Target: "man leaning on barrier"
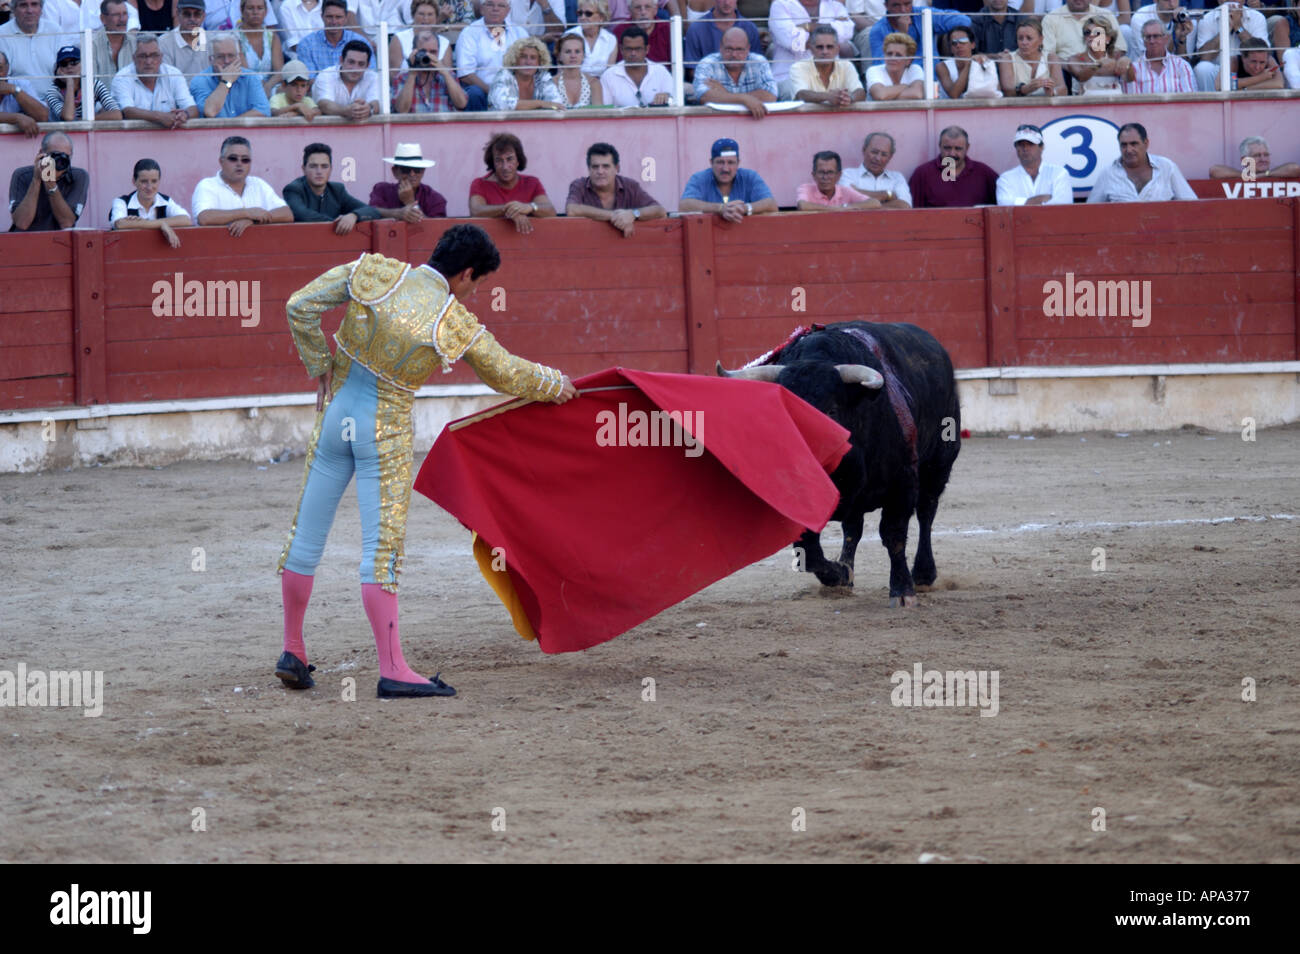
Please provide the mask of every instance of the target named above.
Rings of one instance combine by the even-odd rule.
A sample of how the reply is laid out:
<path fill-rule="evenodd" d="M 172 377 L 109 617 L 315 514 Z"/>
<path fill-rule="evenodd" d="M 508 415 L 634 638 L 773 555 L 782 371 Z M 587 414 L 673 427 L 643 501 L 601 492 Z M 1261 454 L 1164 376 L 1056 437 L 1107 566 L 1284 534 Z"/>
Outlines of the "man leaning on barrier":
<path fill-rule="evenodd" d="M 710 168 L 694 173 L 688 180 L 679 203 L 679 210 L 684 213 L 701 212 L 716 214 L 725 221 L 739 223 L 749 216 L 780 211 L 779 207 L 768 186 L 757 172 L 740 166 L 738 143 L 734 139 L 722 138 L 712 144 Z"/>
<path fill-rule="evenodd" d="M 198 117 L 198 109 L 187 82 L 178 69 L 163 62 L 159 39 L 152 33 L 143 33 L 137 39 L 132 64 L 119 71 L 112 81 L 112 93 L 122 110 L 124 119 L 150 122 L 165 129 L 180 129 L 185 127 L 189 120 Z"/>
<path fill-rule="evenodd" d="M 733 27 L 725 33 L 720 52 L 710 54 L 700 61 L 695 72 L 694 93 L 700 103 L 733 103 L 743 105 L 754 118 L 762 118 L 767 114 L 764 104 L 776 101 L 777 86 L 767 61 L 760 55 L 750 51 L 748 37 L 743 30 Z"/>
<path fill-rule="evenodd" d="M 1291 162 L 1275 167 L 1271 166 L 1271 156 L 1268 143 L 1263 137 L 1251 136 L 1242 140 L 1239 149 L 1242 162 L 1236 166 L 1217 164 L 1211 166 L 1208 173 L 1210 178 L 1219 179 L 1246 179 L 1263 177 L 1280 178 L 1293 178 L 1300 177 L 1300 163 Z"/>
<path fill-rule="evenodd" d="M 292 210 L 294 222 L 334 222 L 336 234 L 349 234 L 359 221 L 371 221 L 381 217 L 379 211 L 351 196 L 341 183 L 329 181 L 332 168 L 332 150 L 327 144 L 318 142 L 307 145 L 303 151 L 303 175 L 284 186 L 284 200 Z"/>
<path fill-rule="evenodd" d="M 293 222 L 293 214 L 288 206 L 265 180 L 251 175 L 251 145 L 245 137 L 231 136 L 222 142 L 220 153 L 220 170 L 218 174 L 199 181 L 194 189 L 191 204 L 196 224 L 206 226 L 225 226 L 232 236 L 238 237 L 252 224 Z"/>
<path fill-rule="evenodd" d="M 619 175 L 619 155 L 617 149 L 608 143 L 598 142 L 589 147 L 587 154 L 588 176 L 576 179 L 570 185 L 566 205 L 566 215 L 570 217 L 584 217 L 608 223 L 628 237 L 632 235 L 637 221 L 664 218 L 667 211 L 633 179 Z"/>
<path fill-rule="evenodd" d="M 48 121 L 48 106 L 37 97 L 28 82 L 22 79 L 9 76 L 9 65 L 7 56 L 0 50 L 0 124 L 8 124 L 16 126 L 26 137 L 34 137 L 39 134 L 38 123 Z"/>
<path fill-rule="evenodd" d="M 1103 169 L 1088 198 L 1088 203 L 1165 201 L 1174 199 L 1193 200 L 1197 197 L 1176 165 L 1172 160 L 1149 152 L 1147 130 L 1141 125 L 1134 122 L 1121 126 L 1118 136 L 1121 157 Z"/>

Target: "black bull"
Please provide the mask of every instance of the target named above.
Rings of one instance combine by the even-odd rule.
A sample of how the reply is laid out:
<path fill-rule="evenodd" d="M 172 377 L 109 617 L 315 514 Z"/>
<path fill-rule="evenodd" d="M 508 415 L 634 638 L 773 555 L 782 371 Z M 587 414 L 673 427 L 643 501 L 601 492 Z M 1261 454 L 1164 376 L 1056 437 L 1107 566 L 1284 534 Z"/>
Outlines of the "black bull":
<path fill-rule="evenodd" d="M 807 530 L 796 543 L 806 569 L 827 586 L 852 586 L 855 551 L 861 538 L 865 512 L 881 509 L 879 536 L 890 557 L 890 598 L 908 606 L 915 603 L 915 584 L 932 585 L 937 575 L 931 547 L 931 529 L 939 500 L 960 450 L 960 411 L 951 358 L 933 336 L 910 323 L 885 324 L 857 321 L 820 326 L 796 336 L 759 366 L 736 372 L 718 371 L 721 375 L 775 381 L 835 420 L 850 433 L 851 449 L 831 476 L 841 498 L 831 518 L 842 523 L 843 547 L 834 563 L 823 555 L 819 534 Z M 906 563 L 908 524 L 914 512 L 919 522 L 919 542 L 911 574 Z"/>

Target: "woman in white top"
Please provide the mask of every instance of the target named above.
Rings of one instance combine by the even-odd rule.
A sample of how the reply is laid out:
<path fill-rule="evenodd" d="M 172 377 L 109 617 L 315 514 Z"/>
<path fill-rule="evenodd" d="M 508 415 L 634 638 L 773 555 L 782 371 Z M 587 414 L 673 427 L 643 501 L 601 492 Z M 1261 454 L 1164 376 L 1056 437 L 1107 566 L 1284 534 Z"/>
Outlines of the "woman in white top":
<path fill-rule="evenodd" d="M 713 4 L 714 0 L 685 0 L 685 15 L 687 23 L 704 18 L 713 8 Z M 672 8 L 671 2 L 668 8 Z M 687 29 L 684 25 L 683 30 Z"/>
<path fill-rule="evenodd" d="M 397 75 L 407 63 L 414 48 L 414 31 L 416 26 L 435 26 L 442 22 L 443 5 L 434 0 L 413 0 L 411 7 L 412 27 L 391 34 L 389 45 L 390 81 L 395 80 Z M 451 44 L 439 30 L 437 59 L 439 66 L 452 69 L 451 52 Z"/>
<path fill-rule="evenodd" d="M 556 86 L 567 109 L 602 105 L 602 88 L 599 82 L 591 83 L 582 68 L 586 53 L 585 43 L 580 35 L 566 32 L 557 43 L 558 70 L 556 76 Z"/>
<path fill-rule="evenodd" d="M 110 214 L 110 224 L 113 229 L 159 229 L 172 248 L 180 248 L 181 242 L 173 229 L 191 225 L 191 219 L 186 210 L 171 198 L 158 192 L 161 179 L 160 165 L 154 159 L 141 159 L 134 165 L 133 178 L 136 191 L 128 195 L 115 198 Z"/>
<path fill-rule="evenodd" d="M 1121 78 L 1126 76 L 1131 64 L 1128 57 L 1117 53 L 1115 46 L 1118 33 L 1107 18 L 1099 16 L 1089 16 L 1083 23 L 1084 51 L 1071 58 L 1066 67 L 1076 81 L 1076 89 L 1083 94 L 1116 95 L 1122 93 Z"/>
<path fill-rule="evenodd" d="M 609 18 L 609 8 L 606 0 L 579 0 L 576 15 L 580 24 L 565 32 L 581 36 L 584 42 L 585 54 L 582 70 L 590 77 L 600 77 L 606 69 L 615 62 L 618 52 L 616 40 L 612 32 L 604 28 Z"/>
<path fill-rule="evenodd" d="M 972 29 L 965 27 L 955 27 L 947 34 L 954 56 L 943 61 L 938 71 L 939 79 L 947 98 L 1001 98 L 1003 94 L 999 87 L 997 66 L 991 58 L 976 51 L 976 45 Z"/>
<path fill-rule="evenodd" d="M 999 71 L 1002 90 L 1005 96 L 1035 96 L 1066 95 L 1068 91 L 1060 64 L 1050 60 L 1043 50 L 1043 41 L 1041 21 L 1033 16 L 1021 21 L 1017 28 L 1017 50 L 999 58 Z"/>
<path fill-rule="evenodd" d="M 911 62 L 915 55 L 917 46 L 915 40 L 907 34 L 895 32 L 887 35 L 882 42 L 885 64 L 870 67 L 866 74 L 866 85 L 871 99 L 884 101 L 903 100 L 918 100 L 924 98 L 923 85 L 924 74 L 921 68 Z"/>
<path fill-rule="evenodd" d="M 278 82 L 285 61 L 279 35 L 264 25 L 267 9 L 267 0 L 240 0 L 240 20 L 237 28 L 241 43 L 241 54 L 246 68 L 260 76 L 267 96 Z"/>

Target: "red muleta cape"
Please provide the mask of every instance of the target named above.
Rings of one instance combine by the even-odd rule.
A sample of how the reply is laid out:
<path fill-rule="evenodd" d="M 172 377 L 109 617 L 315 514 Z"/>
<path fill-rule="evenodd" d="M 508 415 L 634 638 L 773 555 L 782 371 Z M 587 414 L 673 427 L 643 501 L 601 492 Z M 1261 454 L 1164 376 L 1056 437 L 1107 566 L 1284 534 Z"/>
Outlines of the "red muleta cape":
<path fill-rule="evenodd" d="M 613 368 L 576 380 L 581 396 L 562 405 L 514 401 L 448 424 L 422 465 L 414 486 L 476 533 L 475 552 L 485 576 L 511 612 L 517 630 L 549 653 L 581 650 L 607 641 L 729 574 L 779 550 L 808 529 L 821 530 L 834 510 L 839 496 L 829 476 L 849 449 L 848 431 L 787 390 L 772 383 Z M 682 426 L 667 427 L 660 412 L 673 412 Z"/>

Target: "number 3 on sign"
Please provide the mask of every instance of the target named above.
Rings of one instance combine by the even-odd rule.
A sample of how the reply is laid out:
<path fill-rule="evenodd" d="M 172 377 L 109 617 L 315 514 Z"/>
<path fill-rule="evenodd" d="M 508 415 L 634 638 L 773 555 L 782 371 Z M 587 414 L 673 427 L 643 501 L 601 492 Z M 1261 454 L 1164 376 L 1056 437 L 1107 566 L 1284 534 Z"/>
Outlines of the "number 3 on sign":
<path fill-rule="evenodd" d="M 1043 161 L 1065 168 L 1070 177 L 1072 187 L 1077 190 L 1090 189 L 1105 168 L 1119 157 L 1118 127 L 1109 120 L 1087 115 L 1071 115 L 1053 120 L 1042 127 L 1044 142 Z"/>

